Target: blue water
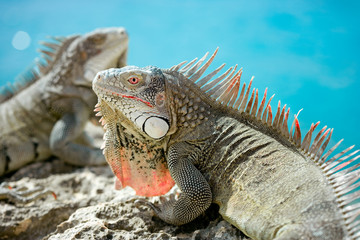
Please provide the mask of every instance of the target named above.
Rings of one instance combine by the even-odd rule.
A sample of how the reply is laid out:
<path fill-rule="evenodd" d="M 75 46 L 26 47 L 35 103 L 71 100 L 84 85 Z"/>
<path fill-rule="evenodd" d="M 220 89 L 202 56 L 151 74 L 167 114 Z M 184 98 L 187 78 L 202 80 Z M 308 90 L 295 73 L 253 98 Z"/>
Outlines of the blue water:
<path fill-rule="evenodd" d="M 212 52 L 218 45 L 220 49 L 212 69 L 224 62 L 229 66 L 237 64 L 244 67 L 243 81 L 248 82 L 251 76 L 256 76 L 253 84 L 262 94 L 265 87 L 269 87 L 269 95 L 276 93 L 272 106 L 274 110 L 279 100 L 291 107 L 292 117 L 301 107 L 300 122 L 303 132 L 309 128 L 312 122 L 321 121 L 320 128 L 325 125 L 335 129 L 330 145 L 345 137 L 341 149 L 353 144 L 360 147 L 359 128 L 360 109 L 359 102 L 360 79 L 359 72 L 360 54 L 359 1 L 307 1 L 243 1 L 235 0 L 211 1 L 207 0 L 197 1 L 100 1 L 65 1 L 23 0 L 21 1 L 0 1 L 1 12 L 0 17 L 0 86 L 10 82 L 39 55 L 36 50 L 39 46 L 37 42 L 44 39 L 49 35 L 67 35 L 77 33 L 85 33 L 99 27 L 120 26 L 127 28 L 130 38 L 129 64 L 141 66 L 152 65 L 167 68 L 184 60 L 189 60 L 201 56 L 207 51 Z M 26 47 L 26 42 L 11 44 L 17 31 L 25 31 L 31 39 L 30 45 L 23 50 L 15 49 Z"/>

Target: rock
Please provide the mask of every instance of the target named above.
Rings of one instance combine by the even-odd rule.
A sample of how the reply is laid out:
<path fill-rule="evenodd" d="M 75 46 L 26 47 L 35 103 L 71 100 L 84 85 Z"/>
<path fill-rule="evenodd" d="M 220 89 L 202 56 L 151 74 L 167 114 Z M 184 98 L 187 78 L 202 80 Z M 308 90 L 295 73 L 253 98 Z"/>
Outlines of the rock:
<path fill-rule="evenodd" d="M 40 186 L 55 192 L 57 196 L 57 200 L 50 194 L 27 204 L 15 204 L 5 201 L 0 201 L 0 239 L 123 239 L 246 239 L 240 231 L 222 219 L 218 212 L 217 206 L 213 205 L 202 215 L 191 223 L 181 226 L 173 226 L 165 223 L 153 215 L 152 210 L 146 206 L 135 206 L 134 201 L 139 198 L 131 188 L 125 188 L 119 191 L 114 190 L 114 177 L 109 166 L 80 168 L 76 168 L 63 165 L 56 159 L 40 164 L 36 163 L 23 168 L 20 172 L 27 173 L 23 177 L 19 172 L 14 175 L 22 179 L 9 182 L 14 191 L 22 187 L 30 189 Z M 36 173 L 43 177 L 45 170 L 51 173 L 47 178 L 36 178 Z M 158 197 L 149 200 L 157 201 Z M 29 173 L 32 177 L 28 177 Z"/>
<path fill-rule="evenodd" d="M 9 182 L 10 186 L 16 191 L 21 188 L 32 189 L 39 186 L 51 190 L 57 195 L 57 200 L 50 194 L 27 204 L 14 204 L 4 201 L 0 201 L 0 217 L 2 220 L 0 224 L 0 239 L 40 239 L 49 233 L 55 230 L 58 224 L 68 219 L 71 214 L 79 208 L 96 204 L 100 202 L 110 201 L 115 198 L 116 193 L 113 189 L 113 177 L 111 171 L 106 165 L 102 167 L 78 169 L 71 173 L 54 174 L 46 178 L 40 179 L 25 177 L 17 181 Z M 35 169 L 31 164 L 23 169 Z M 54 165 L 59 163 L 55 160 Z M 43 172 L 40 167 L 39 172 Z"/>
<path fill-rule="evenodd" d="M 30 239 L 34 240 L 41 239 L 53 240 L 58 239 L 158 239 L 248 239 L 237 229 L 222 219 L 218 212 L 218 207 L 214 204 L 203 214 L 192 222 L 181 226 L 175 226 L 167 224 L 155 216 L 149 207 L 142 205 L 135 205 L 134 200 L 141 198 L 135 195 L 135 191 L 128 187 L 116 192 L 114 186 L 114 176 L 109 166 L 91 167 L 82 168 L 68 165 L 58 159 L 54 158 L 46 161 L 31 164 L 10 175 L 1 178 L 0 182 L 7 181 L 14 191 L 24 188 L 30 190 L 39 187 L 53 191 L 57 196 L 56 200 L 50 193 L 28 204 L 13 203 L 7 200 L 0 200 L 0 239 Z M 91 130 L 90 134 L 98 134 L 90 137 L 97 140 L 102 137 L 103 132 Z M 159 197 L 149 199 L 153 202 L 159 201 Z M 176 187 L 171 190 L 169 194 L 177 192 Z M 101 140 L 94 143 L 99 146 Z"/>
<path fill-rule="evenodd" d="M 117 203 L 108 202 L 84 208 L 79 209 L 71 215 L 69 219 L 58 226 L 56 232 L 43 238 L 49 240 L 72 239 L 165 239 L 241 239 L 239 231 L 226 222 L 218 218 L 210 222 L 206 220 L 204 215 L 201 219 L 206 221 L 204 222 L 195 221 L 189 224 L 179 227 L 171 226 L 164 223 L 157 219 L 155 219 L 147 207 L 141 208 L 134 207 L 133 199 L 125 202 Z M 205 222 L 207 226 L 202 228 Z"/>

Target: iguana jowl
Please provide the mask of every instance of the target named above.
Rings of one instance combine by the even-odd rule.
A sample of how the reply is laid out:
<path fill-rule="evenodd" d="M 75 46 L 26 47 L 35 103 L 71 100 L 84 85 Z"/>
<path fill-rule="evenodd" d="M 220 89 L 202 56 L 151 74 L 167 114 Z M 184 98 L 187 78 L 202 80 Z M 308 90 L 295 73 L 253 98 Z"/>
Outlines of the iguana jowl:
<path fill-rule="evenodd" d="M 182 192 L 178 200 L 172 199 L 159 206 L 150 205 L 161 219 L 169 223 L 178 225 L 186 223 L 194 219 L 214 202 L 220 206 L 220 213 L 225 219 L 254 239 L 360 239 L 360 233 L 360 203 L 355 201 L 359 198 L 360 191 L 352 191 L 360 186 L 358 164 L 352 167 L 345 166 L 359 158 L 358 151 L 345 155 L 353 146 L 328 159 L 340 142 L 323 154 L 333 131 L 324 127 L 312 141 L 312 134 L 319 123 L 312 124 L 310 129 L 302 140 L 297 114 L 289 133 L 287 123 L 290 109 L 280 108 L 280 101 L 274 119 L 270 105 L 271 98 L 266 104 L 266 90 L 261 103 L 256 89 L 250 93 L 251 85 L 240 88 L 240 77 L 242 72 L 231 68 L 219 77 L 214 78 L 224 65 L 202 78 L 201 77 L 214 58 L 216 53 L 200 68 L 207 55 L 194 64 L 197 58 L 181 69 L 184 62 L 169 69 L 161 69 L 154 67 L 141 68 L 130 66 L 119 69 L 111 69 L 98 73 L 93 82 L 93 88 L 99 99 L 97 107 L 106 131 L 103 153 L 115 174 L 124 186 L 128 185 L 134 188 L 138 194 L 148 196 L 165 193 L 173 184 L 167 172 L 167 168 Z"/>
<path fill-rule="evenodd" d="M 32 161 L 37 161 L 48 158 L 52 154 L 69 163 L 78 165 L 95 164 L 102 164 L 105 160 L 100 149 L 94 149 L 87 145 L 83 134 L 84 126 L 92 116 L 92 111 L 97 99 L 91 88 L 93 79 L 97 72 L 112 67 L 125 66 L 128 43 L 128 35 L 123 27 L 98 29 L 85 35 L 76 35 L 63 38 L 57 38 L 53 41 L 43 43 L 46 49 L 40 51 L 44 52 L 43 60 L 37 62 L 38 71 L 34 68 L 24 75 L 25 82 L 23 86 L 18 86 L 14 89 L 5 89 L 0 97 L 0 175 L 17 169 Z M 82 139 L 84 144 L 75 143 L 76 139 Z"/>

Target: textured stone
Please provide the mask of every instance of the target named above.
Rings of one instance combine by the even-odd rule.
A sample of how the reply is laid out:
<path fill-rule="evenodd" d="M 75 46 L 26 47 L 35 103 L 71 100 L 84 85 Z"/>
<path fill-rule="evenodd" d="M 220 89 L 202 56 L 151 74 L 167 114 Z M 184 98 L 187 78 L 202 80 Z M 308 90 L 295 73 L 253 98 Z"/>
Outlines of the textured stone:
<path fill-rule="evenodd" d="M 0 201 L 0 239 L 86 239 L 226 239 L 246 239 L 239 230 L 229 224 L 219 216 L 217 206 L 213 205 L 207 211 L 194 221 L 182 226 L 173 226 L 165 223 L 153 215 L 152 210 L 146 206 L 135 206 L 134 201 L 139 198 L 131 188 L 125 188 L 119 191 L 114 190 L 114 178 L 113 174 L 108 166 L 81 168 L 70 166 L 57 159 L 52 159 L 47 161 L 28 165 L 10 176 L 3 177 L 0 181 L 8 181 L 13 190 L 24 188 L 31 189 L 40 186 L 53 191 L 57 196 L 56 201 L 51 194 L 27 204 L 16 204 L 5 201 Z M 160 197 L 153 197 L 151 202 L 158 201 Z M 176 191 L 176 187 L 170 193 Z"/>

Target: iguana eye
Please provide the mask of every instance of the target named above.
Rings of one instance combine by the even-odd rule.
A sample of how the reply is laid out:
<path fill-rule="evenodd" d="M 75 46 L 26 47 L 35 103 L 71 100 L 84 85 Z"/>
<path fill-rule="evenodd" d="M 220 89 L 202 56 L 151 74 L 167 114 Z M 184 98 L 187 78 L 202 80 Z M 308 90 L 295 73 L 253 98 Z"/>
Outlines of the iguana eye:
<path fill-rule="evenodd" d="M 129 83 L 132 84 L 136 84 L 141 80 L 139 78 L 135 77 L 130 77 L 128 80 Z"/>

